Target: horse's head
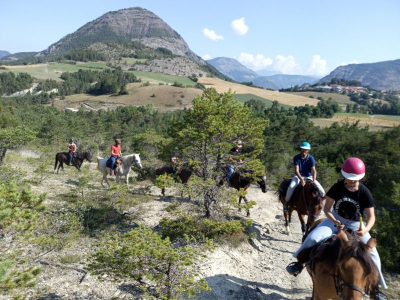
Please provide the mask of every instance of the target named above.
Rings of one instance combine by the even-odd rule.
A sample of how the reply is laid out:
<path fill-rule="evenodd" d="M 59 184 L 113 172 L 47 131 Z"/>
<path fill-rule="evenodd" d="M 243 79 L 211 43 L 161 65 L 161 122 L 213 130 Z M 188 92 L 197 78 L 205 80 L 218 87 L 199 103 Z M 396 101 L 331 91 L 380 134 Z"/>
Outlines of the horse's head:
<path fill-rule="evenodd" d="M 92 156 L 90 152 L 85 151 L 84 154 L 84 158 L 87 159 L 91 164 L 92 160 Z"/>
<path fill-rule="evenodd" d="M 307 205 L 308 217 L 306 226 L 308 230 L 314 222 L 315 222 L 323 208 L 323 200 L 321 196 L 319 194 L 318 187 L 313 182 L 309 181 L 307 181 L 305 186 L 304 187 L 304 193 L 305 201 Z"/>
<path fill-rule="evenodd" d="M 141 162 L 140 155 L 138 154 L 133 154 L 132 158 L 133 160 L 133 162 L 137 168 L 141 169 L 143 168 Z"/>
<path fill-rule="evenodd" d="M 262 190 L 263 193 L 266 193 L 267 191 L 267 179 L 266 175 L 263 175 L 261 179 L 262 180 L 257 181 L 258 184 Z"/>
<path fill-rule="evenodd" d="M 338 296 L 342 299 L 362 299 L 365 291 L 368 294 L 372 294 L 378 282 L 378 272 L 376 267 L 371 258 L 370 252 L 376 245 L 376 240 L 372 238 L 365 244 L 360 241 L 355 235 L 349 235 L 343 231 L 340 231 L 339 235 L 341 243 L 341 248 L 338 260 L 336 265 L 338 266 L 335 276 L 335 285 Z"/>

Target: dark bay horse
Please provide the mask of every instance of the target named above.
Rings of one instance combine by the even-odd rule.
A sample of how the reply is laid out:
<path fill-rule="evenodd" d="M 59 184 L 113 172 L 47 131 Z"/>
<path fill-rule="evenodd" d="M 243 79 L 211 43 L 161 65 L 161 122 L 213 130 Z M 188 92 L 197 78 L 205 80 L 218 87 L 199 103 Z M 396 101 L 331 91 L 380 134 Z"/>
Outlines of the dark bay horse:
<path fill-rule="evenodd" d="M 254 180 L 251 175 L 254 172 L 250 170 L 243 170 L 239 171 L 235 171 L 231 178 L 230 183 L 230 187 L 237 189 L 238 191 L 242 189 L 243 191 L 247 190 Z M 267 188 L 266 175 L 263 175 L 257 182 L 261 189 L 263 193 L 267 193 Z M 242 198 L 247 205 L 248 201 L 245 196 L 239 196 L 238 205 L 240 206 L 241 204 Z M 247 216 L 250 216 L 250 212 L 251 211 L 247 210 Z M 223 179 L 220 183 L 220 185 L 222 185 L 224 181 Z M 240 207 L 239 210 L 240 212 Z"/>
<path fill-rule="evenodd" d="M 83 152 L 77 152 L 75 157 L 74 157 L 72 161 L 72 165 L 78 169 L 78 171 L 82 171 L 80 169 L 84 159 L 89 160 L 87 161 L 92 162 L 92 156 L 89 152 L 85 151 Z M 61 152 L 56 154 L 55 159 L 55 164 L 54 171 L 55 171 L 57 167 L 57 172 L 58 174 L 61 167 L 64 172 L 64 166 L 63 168 L 64 162 L 67 166 L 68 164 L 68 153 L 66 152 Z"/>
<path fill-rule="evenodd" d="M 288 211 L 284 211 L 285 223 L 287 233 L 290 235 L 289 223 L 291 222 L 291 216 L 293 211 L 296 210 L 298 214 L 301 224 L 301 228 L 304 235 L 307 232 L 312 224 L 316 221 L 323 207 L 323 200 L 319 195 L 317 186 L 311 181 L 307 181 L 304 187 L 300 184 L 296 189 L 293 194 L 292 198 L 288 204 Z M 281 184 L 279 189 L 276 193 L 279 195 L 279 199 L 283 205 L 284 204 L 287 189 L 290 183 L 291 179 L 285 179 Z M 303 217 L 308 214 L 307 222 L 306 224 Z"/>
<path fill-rule="evenodd" d="M 184 184 L 188 182 L 193 172 L 192 170 L 188 168 L 184 165 L 183 165 L 177 170 L 176 174 L 182 184 Z M 157 176 L 167 174 L 175 174 L 174 170 L 172 166 L 165 165 L 155 170 L 155 175 Z M 165 187 L 163 187 L 162 190 L 162 195 L 165 196 Z"/>
<path fill-rule="evenodd" d="M 316 300 L 335 299 L 355 299 L 353 300 L 363 299 L 364 294 L 368 295 L 372 295 L 377 286 L 378 280 L 378 272 L 376 267 L 372 260 L 370 253 L 372 248 L 376 246 L 376 240 L 372 237 L 366 245 L 360 241 L 355 234 L 350 235 L 341 229 L 334 240 L 330 243 L 321 245 L 312 256 L 311 260 L 307 265 L 307 270 L 311 277 L 313 282 L 313 290 L 312 299 Z"/>

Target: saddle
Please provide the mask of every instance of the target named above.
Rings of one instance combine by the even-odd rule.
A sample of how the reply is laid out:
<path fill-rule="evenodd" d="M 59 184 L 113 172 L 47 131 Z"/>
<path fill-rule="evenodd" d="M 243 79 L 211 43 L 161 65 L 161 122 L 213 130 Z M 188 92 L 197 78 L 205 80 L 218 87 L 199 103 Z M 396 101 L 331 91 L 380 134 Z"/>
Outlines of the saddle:
<path fill-rule="evenodd" d="M 282 184 L 281 188 L 283 195 L 286 195 L 288 189 L 291 182 L 291 179 L 285 179 L 283 183 Z M 289 204 L 293 203 L 293 200 L 297 198 L 301 188 L 301 187 L 300 183 L 295 189 L 288 203 Z"/>

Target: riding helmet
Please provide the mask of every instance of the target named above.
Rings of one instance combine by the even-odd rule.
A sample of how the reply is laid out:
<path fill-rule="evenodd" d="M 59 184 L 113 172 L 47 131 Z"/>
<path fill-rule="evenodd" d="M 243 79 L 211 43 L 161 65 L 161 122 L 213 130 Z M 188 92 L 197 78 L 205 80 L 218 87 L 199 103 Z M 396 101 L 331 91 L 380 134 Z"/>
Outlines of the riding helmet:
<path fill-rule="evenodd" d="M 347 179 L 352 180 L 358 180 L 362 179 L 365 175 L 365 166 L 364 162 L 360 159 L 355 157 L 351 157 L 347 159 L 346 159 L 343 164 L 341 170 L 342 175 Z"/>
<path fill-rule="evenodd" d="M 70 140 L 69 138 L 69 142 L 72 143 L 75 141 L 71 138 Z"/>
<path fill-rule="evenodd" d="M 115 143 L 117 144 L 121 144 L 121 140 L 119 139 L 115 139 Z"/>
<path fill-rule="evenodd" d="M 303 149 L 310 150 L 311 148 L 311 144 L 307 142 L 303 142 L 302 144 L 301 142 L 300 148 Z"/>

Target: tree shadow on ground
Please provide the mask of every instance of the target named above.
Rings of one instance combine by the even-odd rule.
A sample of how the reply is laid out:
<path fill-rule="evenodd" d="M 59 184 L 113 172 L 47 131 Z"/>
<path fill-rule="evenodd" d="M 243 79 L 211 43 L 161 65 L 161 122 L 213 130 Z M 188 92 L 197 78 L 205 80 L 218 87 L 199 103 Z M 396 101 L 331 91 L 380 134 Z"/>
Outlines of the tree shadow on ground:
<path fill-rule="evenodd" d="M 297 296 L 299 297 L 293 297 L 294 295 L 303 294 L 310 294 L 310 289 L 293 288 L 295 289 L 287 288 L 283 288 L 277 285 L 254 281 L 250 281 L 226 274 L 220 274 L 206 278 L 206 280 L 212 289 L 212 292 L 202 292 L 197 297 L 198 300 L 215 300 L 219 299 L 240 300 L 256 299 L 259 300 L 276 300 L 287 299 L 287 295 L 291 295 L 290 299 L 303 300 L 307 300 L 311 299 L 311 295 L 308 297 Z M 223 286 L 223 290 L 219 289 Z"/>
<path fill-rule="evenodd" d="M 56 295 L 58 294 L 53 293 L 50 293 L 43 295 L 36 299 L 39 300 L 55 300 L 62 299 L 63 297 Z"/>

